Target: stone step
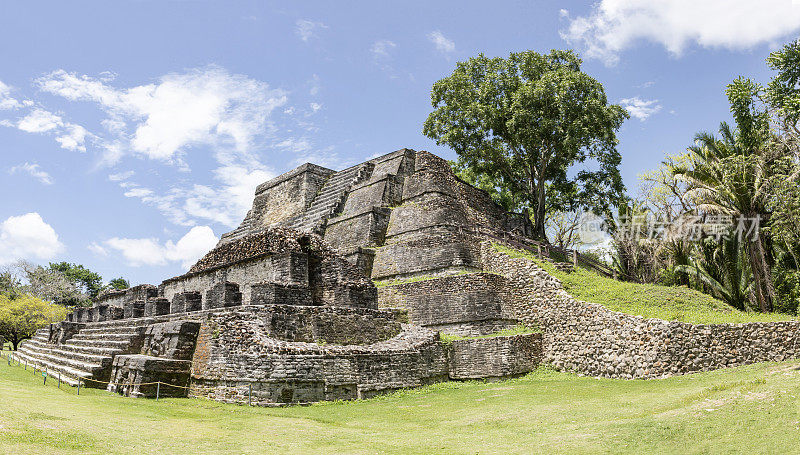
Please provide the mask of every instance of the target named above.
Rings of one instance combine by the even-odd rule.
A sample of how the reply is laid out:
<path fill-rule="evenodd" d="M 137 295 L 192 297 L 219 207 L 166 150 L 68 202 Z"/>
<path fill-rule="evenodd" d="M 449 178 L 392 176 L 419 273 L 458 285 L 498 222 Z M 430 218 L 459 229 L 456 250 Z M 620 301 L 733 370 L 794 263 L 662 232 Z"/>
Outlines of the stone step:
<path fill-rule="evenodd" d="M 315 200 L 307 210 L 307 214 L 315 209 L 319 209 L 327 207 L 331 207 L 341 202 L 345 193 L 343 192 L 331 196 L 319 201 Z"/>
<path fill-rule="evenodd" d="M 38 368 L 47 370 L 49 376 L 53 378 L 58 378 L 59 374 L 62 382 L 74 387 L 79 383 L 78 379 L 92 379 L 92 373 L 58 365 L 51 364 L 45 361 L 33 358 L 19 351 L 15 351 L 14 353 L 10 354 L 13 360 L 21 364 L 27 363 L 30 370 L 36 364 Z M 81 383 L 85 386 L 96 388 L 104 388 L 104 384 L 99 384 L 88 381 Z"/>
<path fill-rule="evenodd" d="M 106 348 L 124 350 L 128 349 L 130 342 L 128 341 L 115 341 L 92 339 L 83 339 L 79 340 L 71 339 L 65 345 L 81 347 L 98 348 Z"/>
<path fill-rule="evenodd" d="M 138 334 L 138 328 L 134 326 L 123 325 L 125 326 L 101 327 L 89 327 L 82 329 L 79 333 L 83 335 L 103 336 L 107 334 L 122 334 L 126 335 L 131 336 Z"/>
<path fill-rule="evenodd" d="M 126 353 L 127 347 L 126 349 L 101 347 L 73 345 L 68 342 L 66 344 L 58 345 L 58 348 L 64 351 L 73 352 L 81 354 L 86 354 L 102 356 L 113 356 Z"/>
<path fill-rule="evenodd" d="M 36 343 L 27 343 L 25 347 L 25 352 L 35 356 L 44 355 L 49 355 L 91 364 L 102 365 L 109 364 L 112 359 L 112 356 L 77 352 L 65 350 L 57 345 L 44 345 Z"/>
<path fill-rule="evenodd" d="M 141 318 L 116 320 L 93 323 L 87 325 L 83 330 L 89 329 L 102 328 L 118 327 L 122 326 L 133 327 L 140 327 L 152 324 L 154 322 L 152 318 L 143 317 Z"/>
<path fill-rule="evenodd" d="M 33 362 L 39 364 L 45 364 L 49 367 L 56 368 L 66 368 L 87 373 L 89 377 L 98 375 L 102 375 L 104 369 L 110 369 L 111 363 L 110 357 L 105 365 L 86 362 L 61 356 L 57 354 L 32 351 L 28 346 L 27 348 L 16 351 L 25 355 Z"/>
<path fill-rule="evenodd" d="M 33 337 L 29 340 L 41 341 L 39 342 L 45 342 L 45 343 L 49 341 L 49 335 L 38 335 L 38 334 Z"/>
<path fill-rule="evenodd" d="M 86 333 L 82 330 L 73 336 L 69 341 L 86 340 L 99 340 L 101 339 L 107 341 L 130 341 L 131 337 L 136 335 L 136 332 L 124 333 L 112 333 L 104 332 Z"/>

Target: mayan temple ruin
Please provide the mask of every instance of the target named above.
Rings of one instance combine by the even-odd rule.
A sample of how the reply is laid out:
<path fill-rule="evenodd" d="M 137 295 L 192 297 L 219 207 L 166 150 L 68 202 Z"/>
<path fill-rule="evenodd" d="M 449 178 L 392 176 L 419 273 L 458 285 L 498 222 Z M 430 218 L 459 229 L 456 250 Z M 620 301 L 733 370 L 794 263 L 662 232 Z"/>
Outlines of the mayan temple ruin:
<path fill-rule="evenodd" d="M 92 308 L 79 308 L 65 320 L 41 330 L 15 354 L 17 360 L 39 365 L 68 383 L 103 388 L 129 396 L 152 397 L 159 381 L 161 396 L 204 397 L 224 402 L 269 405 L 364 398 L 389 391 L 448 380 L 513 377 L 532 371 L 540 362 L 583 374 L 620 378 L 654 378 L 763 361 L 798 357 L 797 322 L 703 325 L 648 319 L 614 312 L 594 304 L 577 301 L 563 290 L 560 283 L 528 259 L 509 257 L 496 244 L 531 245 L 532 226 L 526 214 L 507 213 L 485 193 L 457 179 L 446 161 L 427 152 L 403 149 L 339 171 L 307 163 L 257 187 L 252 208 L 238 228 L 222 236 L 218 244 L 183 275 L 167 279 L 159 285 L 142 285 L 101 295 Z M 521 324 L 541 329 L 541 333 L 487 336 Z M 442 343 L 441 334 L 458 335 L 456 340 Z"/>

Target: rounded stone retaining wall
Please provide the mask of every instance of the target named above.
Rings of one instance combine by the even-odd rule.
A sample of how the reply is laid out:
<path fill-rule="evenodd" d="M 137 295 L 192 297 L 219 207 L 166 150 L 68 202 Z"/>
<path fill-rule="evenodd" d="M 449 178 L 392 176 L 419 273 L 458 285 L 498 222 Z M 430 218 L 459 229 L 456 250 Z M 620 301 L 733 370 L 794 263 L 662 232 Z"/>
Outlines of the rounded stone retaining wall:
<path fill-rule="evenodd" d="M 534 370 L 541 360 L 542 337 L 540 333 L 456 340 L 451 343 L 449 350 L 449 377 L 458 380 L 512 377 L 528 373 Z"/>
<path fill-rule="evenodd" d="M 381 335 L 387 337 L 377 342 L 374 333 L 357 340 L 337 340 L 347 345 L 319 342 L 287 341 L 290 337 L 283 334 L 280 339 L 272 337 L 273 325 L 265 323 L 265 317 L 276 309 L 267 307 L 243 307 L 239 310 L 207 314 L 202 322 L 192 363 L 192 378 L 189 396 L 200 396 L 224 402 L 268 405 L 363 398 L 402 388 L 419 386 L 448 379 L 447 355 L 435 331 L 407 324 L 398 325 L 390 320 L 393 313 L 374 310 L 349 310 L 356 315 L 346 315 L 340 310 L 329 308 L 313 308 L 325 313 L 328 320 L 338 319 L 336 333 L 347 333 L 354 337 L 368 325 L 387 328 Z M 337 337 L 327 334 L 322 339 L 332 339 Z M 289 324 L 286 328 L 303 325 Z M 298 335 L 297 340 L 309 339 Z"/>
<path fill-rule="evenodd" d="M 506 276 L 509 280 L 507 300 L 518 318 L 526 324 L 540 326 L 543 330 L 543 361 L 559 369 L 595 376 L 630 379 L 641 378 L 656 378 L 744 365 L 764 361 L 779 361 L 800 357 L 800 323 L 796 321 L 734 324 L 694 324 L 656 319 L 648 319 L 612 311 L 600 305 L 578 301 L 565 291 L 560 281 L 551 276 L 532 261 L 522 258 L 513 258 L 496 250 L 490 242 L 483 242 L 482 247 L 482 258 L 485 270 Z"/>

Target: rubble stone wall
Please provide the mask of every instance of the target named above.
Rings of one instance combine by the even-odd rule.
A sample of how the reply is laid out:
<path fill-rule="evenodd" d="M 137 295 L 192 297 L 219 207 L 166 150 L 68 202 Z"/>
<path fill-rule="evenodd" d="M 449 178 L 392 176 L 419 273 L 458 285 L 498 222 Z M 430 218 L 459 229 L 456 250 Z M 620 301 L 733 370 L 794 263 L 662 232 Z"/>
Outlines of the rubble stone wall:
<path fill-rule="evenodd" d="M 739 324 L 694 324 L 643 318 L 609 310 L 600 305 L 579 301 L 568 294 L 560 282 L 531 261 L 523 258 L 513 258 L 495 250 L 491 243 L 484 242 L 482 256 L 487 270 L 502 274 L 509 280 L 507 300 L 518 318 L 527 324 L 538 324 L 543 330 L 543 360 L 559 369 L 595 376 L 630 379 L 667 377 L 672 375 L 714 370 L 765 361 L 779 361 L 800 357 L 800 322 L 763 322 Z"/>

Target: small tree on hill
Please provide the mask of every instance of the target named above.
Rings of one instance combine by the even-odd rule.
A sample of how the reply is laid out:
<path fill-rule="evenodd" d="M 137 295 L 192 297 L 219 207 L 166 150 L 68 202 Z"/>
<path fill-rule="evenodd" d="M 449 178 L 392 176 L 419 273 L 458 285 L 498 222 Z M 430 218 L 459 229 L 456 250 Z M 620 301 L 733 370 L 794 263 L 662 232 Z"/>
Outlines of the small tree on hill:
<path fill-rule="evenodd" d="M 601 84 L 581 71 L 581 61 L 573 51 L 554 50 L 545 56 L 532 51 L 510 54 L 509 58 L 489 58 L 482 55 L 458 63 L 453 74 L 435 83 L 431 95 L 433 111 L 424 123 L 423 133 L 440 144 L 450 146 L 459 155 L 459 164 L 477 175 L 486 175 L 494 185 L 520 199 L 531 209 L 536 235 L 546 240 L 545 221 L 547 212 L 590 210 L 611 219 L 613 207 L 624 198 L 624 186 L 618 169 L 621 159 L 616 147 L 616 132 L 628 115 L 621 106 L 609 104 Z M 583 169 L 567 175 L 572 166 L 592 160 L 595 170 Z"/>

